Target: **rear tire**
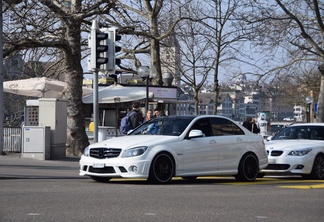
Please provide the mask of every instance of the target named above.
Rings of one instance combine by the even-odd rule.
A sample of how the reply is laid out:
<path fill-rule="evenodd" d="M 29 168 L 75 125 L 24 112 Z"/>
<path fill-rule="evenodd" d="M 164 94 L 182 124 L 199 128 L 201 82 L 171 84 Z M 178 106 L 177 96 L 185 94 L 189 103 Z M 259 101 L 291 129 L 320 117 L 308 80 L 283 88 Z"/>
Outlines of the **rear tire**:
<path fill-rule="evenodd" d="M 102 177 L 94 176 L 90 176 L 90 178 L 97 182 L 110 182 L 108 181 L 112 178 L 108 177 Z"/>
<path fill-rule="evenodd" d="M 257 157 L 252 153 L 247 153 L 249 154 L 245 154 L 240 161 L 240 163 L 238 169 L 238 173 L 235 177 L 237 181 L 246 182 L 251 182 L 255 180 L 259 172 L 259 168 L 258 161 Z"/>
<path fill-rule="evenodd" d="M 150 169 L 148 180 L 150 183 L 163 184 L 170 182 L 173 176 L 175 171 L 175 167 L 173 159 L 170 154 L 166 153 L 167 152 L 164 152 L 157 154 L 154 158 L 151 164 Z"/>

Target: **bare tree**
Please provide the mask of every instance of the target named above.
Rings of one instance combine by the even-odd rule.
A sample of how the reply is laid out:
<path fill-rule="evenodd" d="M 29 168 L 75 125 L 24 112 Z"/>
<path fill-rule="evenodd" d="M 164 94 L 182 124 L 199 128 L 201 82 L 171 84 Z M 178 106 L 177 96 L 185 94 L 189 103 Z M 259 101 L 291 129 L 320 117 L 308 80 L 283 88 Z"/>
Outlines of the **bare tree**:
<path fill-rule="evenodd" d="M 198 95 L 200 91 L 204 85 L 208 76 L 213 72 L 215 60 L 213 56 L 213 50 L 211 49 L 213 45 L 209 39 L 206 34 L 208 30 L 204 25 L 199 22 L 195 22 L 200 19 L 201 12 L 205 9 L 199 5 L 201 4 L 188 4 L 185 8 L 186 11 L 182 13 L 192 16 L 191 17 L 195 20 L 185 20 L 179 23 L 174 34 L 174 38 L 173 42 L 176 42 L 177 46 L 179 49 L 180 59 L 174 64 L 167 64 L 172 67 L 177 66 L 174 68 L 180 70 L 181 80 L 183 82 L 190 87 L 191 87 L 194 93 L 195 110 L 195 114 L 199 114 L 199 104 Z"/>
<path fill-rule="evenodd" d="M 247 39 L 247 33 L 251 32 L 246 28 L 244 23 L 238 18 L 238 12 L 244 10 L 244 4 L 241 4 L 242 1 L 236 0 L 221 1 L 217 0 L 209 0 L 205 2 L 205 10 L 202 11 L 202 17 L 205 17 L 200 21 L 210 30 L 204 34 L 209 38 L 209 41 L 213 44 L 212 48 L 214 52 L 213 65 L 213 80 L 214 88 L 213 86 L 214 98 L 214 104 L 213 114 L 217 114 L 218 95 L 220 91 L 219 78 L 221 73 L 225 75 L 227 79 L 240 69 L 239 65 L 244 59 L 246 64 L 253 65 L 253 62 L 249 59 L 249 55 L 244 51 L 242 49 Z"/>
<path fill-rule="evenodd" d="M 271 74 L 272 78 L 279 75 L 281 70 L 285 70 L 300 66 L 303 63 L 309 63 L 319 67 L 322 75 L 321 80 L 320 92 L 318 102 L 318 112 L 317 119 L 320 123 L 324 121 L 324 73 L 321 68 L 324 61 L 324 50 L 323 45 L 324 33 L 323 12 L 324 2 L 315 0 L 298 0 L 294 1 L 284 0 L 273 0 L 265 2 L 263 1 L 255 0 L 250 2 L 244 14 L 242 12 L 242 19 L 249 21 L 250 27 L 254 28 L 255 32 L 253 37 L 255 45 L 263 48 L 264 52 L 272 55 L 271 59 L 268 55 L 268 60 L 263 64 L 268 64 L 267 68 L 264 73 L 265 76 Z"/>
<path fill-rule="evenodd" d="M 51 56 L 60 54 L 64 63 L 63 68 L 64 80 L 67 84 L 62 97 L 68 101 L 67 110 L 67 152 L 79 155 L 89 143 L 85 130 L 84 116 L 82 100 L 82 93 L 83 71 L 81 64 L 82 54 L 82 28 L 91 29 L 84 26 L 87 19 L 91 19 L 94 15 L 107 12 L 114 1 L 89 1 L 73 0 L 69 1 L 55 0 L 44 0 L 36 1 L 32 0 L 24 1 L 13 1 L 7 0 L 4 6 L 4 14 L 8 13 L 8 22 L 3 26 L 6 27 L 4 38 L 4 57 L 9 56 L 18 51 L 29 50 L 37 48 L 41 48 L 46 51 L 47 56 Z"/>

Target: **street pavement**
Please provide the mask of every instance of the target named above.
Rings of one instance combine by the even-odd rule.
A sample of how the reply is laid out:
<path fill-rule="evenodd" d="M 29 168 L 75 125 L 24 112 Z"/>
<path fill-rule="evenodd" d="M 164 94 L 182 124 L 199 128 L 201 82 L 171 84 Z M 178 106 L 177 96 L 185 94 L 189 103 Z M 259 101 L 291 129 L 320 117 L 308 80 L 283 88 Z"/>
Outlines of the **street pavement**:
<path fill-rule="evenodd" d="M 5 155 L 0 155 L 0 179 L 14 179 L 21 178 L 19 179 L 42 178 L 86 178 L 79 176 L 79 162 L 80 157 L 68 156 L 59 160 L 41 160 L 29 158 L 22 158 L 20 153 L 10 153 L 10 152 Z"/>

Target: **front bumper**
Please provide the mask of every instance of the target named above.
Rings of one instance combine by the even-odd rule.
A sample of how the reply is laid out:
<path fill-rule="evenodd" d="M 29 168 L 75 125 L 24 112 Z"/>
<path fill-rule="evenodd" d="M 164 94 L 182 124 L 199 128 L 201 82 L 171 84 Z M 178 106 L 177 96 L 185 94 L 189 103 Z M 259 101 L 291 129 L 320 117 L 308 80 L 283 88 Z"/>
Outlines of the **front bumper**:
<path fill-rule="evenodd" d="M 80 169 L 79 170 L 79 176 L 92 176 L 105 177 L 116 178 L 120 177 L 125 178 L 148 178 L 149 172 L 150 162 L 147 160 L 143 160 L 137 157 L 125 158 L 120 158 L 98 159 L 89 157 L 82 155 L 82 156 L 79 162 Z"/>
<path fill-rule="evenodd" d="M 281 155 L 283 156 L 275 157 L 269 156 L 268 159 L 268 166 L 260 171 L 261 173 L 286 174 L 310 174 L 312 170 L 313 163 L 313 159 L 311 155 L 299 156 L 291 156 Z"/>

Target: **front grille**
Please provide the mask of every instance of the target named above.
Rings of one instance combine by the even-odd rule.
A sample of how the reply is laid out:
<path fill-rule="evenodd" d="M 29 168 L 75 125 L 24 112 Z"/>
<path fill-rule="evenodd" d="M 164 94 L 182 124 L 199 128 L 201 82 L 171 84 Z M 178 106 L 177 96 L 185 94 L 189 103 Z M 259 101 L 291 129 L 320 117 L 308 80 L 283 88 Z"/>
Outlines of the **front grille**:
<path fill-rule="evenodd" d="M 113 158 L 118 157 L 121 152 L 121 149 L 115 148 L 94 148 L 90 149 L 90 156 L 94 158 L 100 159 Z"/>
<path fill-rule="evenodd" d="M 282 151 L 272 150 L 274 151 L 271 151 L 270 155 L 273 156 L 279 156 L 284 152 Z"/>
<path fill-rule="evenodd" d="M 288 164 L 268 164 L 268 166 L 264 169 L 273 170 L 286 170 L 291 166 Z"/>
<path fill-rule="evenodd" d="M 89 166 L 89 172 L 98 173 L 115 173 L 115 171 L 113 167 L 108 167 L 98 168 L 94 168 L 91 166 Z"/>

